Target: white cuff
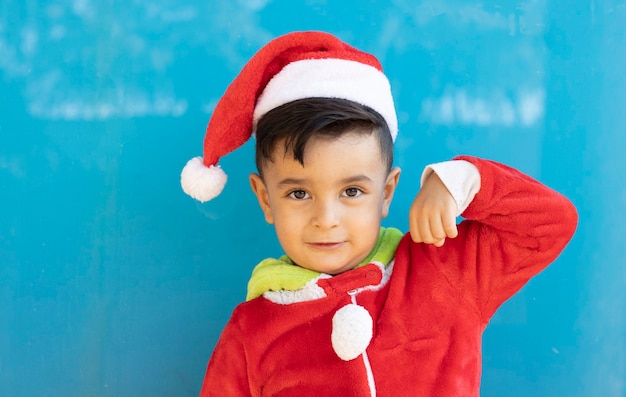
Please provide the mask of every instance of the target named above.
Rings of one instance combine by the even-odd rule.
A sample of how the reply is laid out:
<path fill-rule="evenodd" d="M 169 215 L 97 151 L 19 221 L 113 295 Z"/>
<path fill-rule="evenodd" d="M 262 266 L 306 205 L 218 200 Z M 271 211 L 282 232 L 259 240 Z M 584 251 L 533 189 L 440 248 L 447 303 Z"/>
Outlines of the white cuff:
<path fill-rule="evenodd" d="M 480 174 L 476 166 L 465 160 L 453 160 L 429 165 L 423 170 L 420 186 L 425 182 L 428 177 L 433 171 L 437 174 L 453 197 L 457 204 L 457 216 L 461 215 L 469 205 L 480 188 Z"/>

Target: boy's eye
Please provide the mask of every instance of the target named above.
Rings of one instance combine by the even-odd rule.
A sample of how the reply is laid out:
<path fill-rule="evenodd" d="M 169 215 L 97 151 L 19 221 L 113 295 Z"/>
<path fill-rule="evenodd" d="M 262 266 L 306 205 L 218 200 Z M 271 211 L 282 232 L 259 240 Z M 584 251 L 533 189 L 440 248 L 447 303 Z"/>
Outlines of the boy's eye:
<path fill-rule="evenodd" d="M 363 193 L 361 189 L 354 187 L 350 187 L 352 188 L 347 188 L 344 193 L 347 197 L 357 197 L 361 195 Z"/>
<path fill-rule="evenodd" d="M 302 200 L 308 198 L 308 194 L 303 190 L 296 190 L 289 193 L 289 197 L 293 198 L 297 200 Z"/>

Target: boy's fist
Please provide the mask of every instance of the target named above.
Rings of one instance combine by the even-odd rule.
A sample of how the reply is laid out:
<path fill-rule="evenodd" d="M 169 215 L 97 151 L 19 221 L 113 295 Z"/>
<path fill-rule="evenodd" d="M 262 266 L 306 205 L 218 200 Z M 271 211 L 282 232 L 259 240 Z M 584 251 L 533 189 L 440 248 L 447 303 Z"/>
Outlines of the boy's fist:
<path fill-rule="evenodd" d="M 458 234 L 456 222 L 457 205 L 455 200 L 437 174 L 433 172 L 427 178 L 411 206 L 409 216 L 409 227 L 412 240 L 417 243 L 433 244 L 440 248 L 444 243 L 446 238 L 454 238 Z"/>

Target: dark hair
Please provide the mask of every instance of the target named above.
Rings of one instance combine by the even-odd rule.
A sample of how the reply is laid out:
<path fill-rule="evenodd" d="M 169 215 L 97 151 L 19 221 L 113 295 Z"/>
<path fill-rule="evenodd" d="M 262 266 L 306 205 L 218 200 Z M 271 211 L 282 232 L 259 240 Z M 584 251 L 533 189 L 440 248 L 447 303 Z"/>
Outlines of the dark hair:
<path fill-rule="evenodd" d="M 356 132 L 368 134 L 375 133 L 378 139 L 382 158 L 389 172 L 393 162 L 393 141 L 387 123 L 379 113 L 371 108 L 349 100 L 334 98 L 306 98 L 284 104 L 271 110 L 261 117 L 257 124 L 256 133 L 256 161 L 257 169 L 262 176 L 262 166 L 273 159 L 272 156 L 278 142 L 284 142 L 284 155 L 291 151 L 294 159 L 304 165 L 304 153 L 307 143 L 313 136 L 338 137 L 349 132 Z"/>

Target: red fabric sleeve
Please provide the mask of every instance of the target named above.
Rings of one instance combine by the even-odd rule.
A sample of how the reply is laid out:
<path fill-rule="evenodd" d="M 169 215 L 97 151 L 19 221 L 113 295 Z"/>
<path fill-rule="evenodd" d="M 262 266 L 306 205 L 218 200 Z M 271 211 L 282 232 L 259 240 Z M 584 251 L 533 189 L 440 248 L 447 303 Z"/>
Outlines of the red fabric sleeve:
<path fill-rule="evenodd" d="M 454 159 L 469 161 L 478 168 L 481 178 L 480 190 L 462 215 L 465 219 L 459 226 L 459 235 L 454 239 L 448 239 L 442 248 L 415 243 L 413 249 L 423 250 L 443 275 L 468 302 L 473 302 L 486 324 L 500 305 L 514 294 L 533 276 L 540 272 L 558 256 L 571 238 L 577 226 L 577 213 L 571 202 L 562 195 L 524 174 L 503 164 L 467 156 L 460 156 Z"/>
<path fill-rule="evenodd" d="M 239 397 L 252 397 L 250 389 L 248 377 L 248 368 L 245 355 L 245 350 L 241 333 L 235 321 L 231 319 L 224 329 L 215 347 L 207 368 L 202 388 L 200 393 L 200 397 L 226 396 Z"/>

